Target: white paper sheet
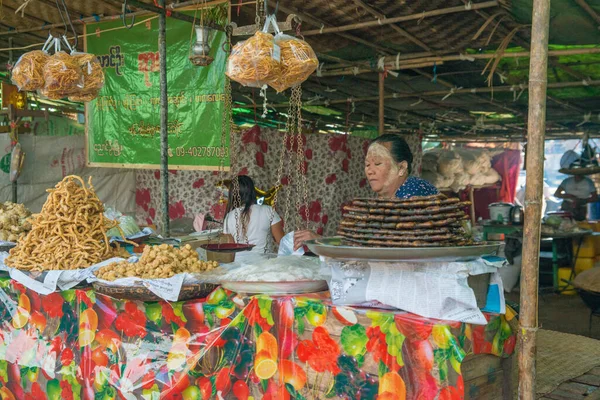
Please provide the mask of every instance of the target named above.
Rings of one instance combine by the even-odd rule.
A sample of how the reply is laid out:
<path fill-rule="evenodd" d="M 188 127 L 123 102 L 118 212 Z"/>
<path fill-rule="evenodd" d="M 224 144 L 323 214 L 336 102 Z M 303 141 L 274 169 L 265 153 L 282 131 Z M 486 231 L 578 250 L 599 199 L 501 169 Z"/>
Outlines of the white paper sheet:
<path fill-rule="evenodd" d="M 468 262 L 433 262 L 429 263 L 356 261 L 322 258 L 323 262 L 332 269 L 332 277 L 330 283 L 330 292 L 334 304 L 345 305 L 361 305 L 375 301 L 426 317 L 431 318 L 480 324 L 487 324 L 486 320 L 478 307 L 474 293 L 467 283 L 468 276 L 496 272 L 499 265 L 503 264 L 502 260 L 487 261 L 482 259 Z"/>
<path fill-rule="evenodd" d="M 23 271 L 7 266 L 4 261 L 8 256 L 8 252 L 0 253 L 0 270 L 7 271 L 12 279 L 22 284 L 27 288 L 42 295 L 46 295 L 58 291 L 70 289 L 93 276 L 93 272 L 97 269 L 113 262 L 123 260 L 120 258 L 113 258 L 89 267 L 85 269 L 71 270 L 63 270 L 36 272 L 30 271 Z"/>

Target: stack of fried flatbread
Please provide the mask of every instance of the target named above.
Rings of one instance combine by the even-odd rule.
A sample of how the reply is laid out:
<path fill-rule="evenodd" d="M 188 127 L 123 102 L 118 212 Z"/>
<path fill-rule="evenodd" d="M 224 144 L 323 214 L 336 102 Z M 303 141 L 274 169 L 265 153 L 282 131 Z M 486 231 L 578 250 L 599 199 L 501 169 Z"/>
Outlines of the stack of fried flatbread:
<path fill-rule="evenodd" d="M 348 243 L 360 246 L 377 247 L 435 247 L 468 245 L 472 243 L 463 227 L 463 221 L 468 218 L 464 211 L 464 207 L 469 206 L 470 202 L 462 202 L 457 198 L 448 198 L 443 195 L 430 196 L 396 200 L 384 199 L 373 199 L 361 198 L 353 200 L 351 204 L 344 207 L 346 213 L 340 224 L 338 232 Z"/>

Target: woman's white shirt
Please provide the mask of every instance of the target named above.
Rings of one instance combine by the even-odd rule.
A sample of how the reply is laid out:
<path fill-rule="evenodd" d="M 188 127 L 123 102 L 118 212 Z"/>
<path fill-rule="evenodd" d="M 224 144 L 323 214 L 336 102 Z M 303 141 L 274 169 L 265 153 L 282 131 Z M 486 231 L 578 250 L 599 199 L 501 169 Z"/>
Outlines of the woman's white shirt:
<path fill-rule="evenodd" d="M 247 236 L 247 243 L 256 245 L 251 251 L 264 252 L 267 241 L 271 236 L 271 226 L 276 224 L 282 220 L 277 213 L 270 205 L 251 205 L 249 220 L 246 237 L 242 237 L 242 218 L 241 213 L 244 208 L 237 208 L 226 215 L 224 225 L 224 233 L 232 235 L 236 243 L 246 243 Z M 239 233 L 237 227 L 239 220 Z"/>

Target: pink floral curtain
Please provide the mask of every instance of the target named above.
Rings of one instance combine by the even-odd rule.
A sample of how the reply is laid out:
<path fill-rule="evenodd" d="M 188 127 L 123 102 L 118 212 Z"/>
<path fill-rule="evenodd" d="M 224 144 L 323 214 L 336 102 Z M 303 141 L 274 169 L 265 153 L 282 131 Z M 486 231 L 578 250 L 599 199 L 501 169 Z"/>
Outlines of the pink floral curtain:
<path fill-rule="evenodd" d="M 326 235 L 335 234 L 343 204 L 358 196 L 373 196 L 364 174 L 364 159 L 370 140 L 349 135 L 305 134 L 304 161 L 307 173 L 309 228 Z M 225 172 L 221 178 L 216 171 L 170 171 L 170 202 L 169 213 L 172 220 L 193 216 L 199 213 L 209 213 L 218 220 L 223 217 L 225 206 L 219 203 L 220 195 L 215 186 L 219 180 L 229 178 L 229 173 Z M 279 162 L 283 147 L 283 133 L 274 129 L 260 129 L 256 127 L 240 133 L 237 142 L 237 170 L 253 178 L 259 188 L 266 190 L 277 185 Z M 136 196 L 137 218 L 140 224 L 155 224 L 160 222 L 160 171 L 140 170 L 137 174 Z M 283 219 L 288 209 L 289 220 L 306 219 L 304 209 L 295 208 L 297 194 L 294 185 L 289 185 L 293 177 L 288 172 L 282 176 L 283 189 L 279 192 L 277 209 Z M 419 135 L 405 136 L 414 154 L 413 171 L 420 171 L 421 141 Z M 288 221 L 286 232 L 297 228 L 293 222 Z M 288 165 L 291 161 L 286 158 L 286 169 L 291 170 Z"/>

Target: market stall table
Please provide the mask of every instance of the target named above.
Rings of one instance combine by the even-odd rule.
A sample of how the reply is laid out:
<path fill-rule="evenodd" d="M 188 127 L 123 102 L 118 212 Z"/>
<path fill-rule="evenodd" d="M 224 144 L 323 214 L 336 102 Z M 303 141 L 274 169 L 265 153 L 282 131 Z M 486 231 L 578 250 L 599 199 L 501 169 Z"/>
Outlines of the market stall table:
<path fill-rule="evenodd" d="M 576 249 L 573 255 L 570 266 L 571 270 L 571 279 L 575 276 L 574 267 L 580 248 L 583 242 L 584 237 L 589 236 L 596 236 L 594 232 L 585 230 L 585 231 L 547 234 L 542 232 L 541 237 L 542 240 L 552 240 L 552 251 L 551 255 L 552 261 L 552 269 L 553 283 L 552 290 L 556 291 L 560 291 L 559 287 L 560 285 L 558 276 L 559 262 L 559 247 L 558 242 L 561 240 L 577 240 Z M 516 231 L 509 235 L 510 238 L 522 240 L 522 231 Z"/>
<path fill-rule="evenodd" d="M 395 313 L 379 309 L 362 310 L 330 306 L 327 293 L 298 296 L 270 297 L 266 295 L 249 296 L 237 295 L 219 288 L 205 299 L 178 303 L 121 301 L 96 293 L 91 289 L 65 291 L 42 296 L 7 278 L 0 280 L 0 377 L 2 398 L 14 399 L 110 399 L 114 398 L 135 399 L 185 399 L 228 398 L 247 399 L 250 394 L 256 399 L 323 399 L 329 394 L 338 398 L 387 399 L 460 399 L 463 391 L 471 398 L 511 398 L 509 362 L 504 362 L 515 350 L 516 336 L 510 324 L 515 321 L 511 312 L 507 316 L 486 314 L 487 325 L 473 325 L 425 319 L 408 313 Z"/>
<path fill-rule="evenodd" d="M 488 242 L 488 234 L 499 234 L 510 235 L 520 231 L 522 231 L 522 226 L 513 225 L 499 224 L 485 224 L 485 222 L 482 226 L 483 232 L 483 240 Z"/>

